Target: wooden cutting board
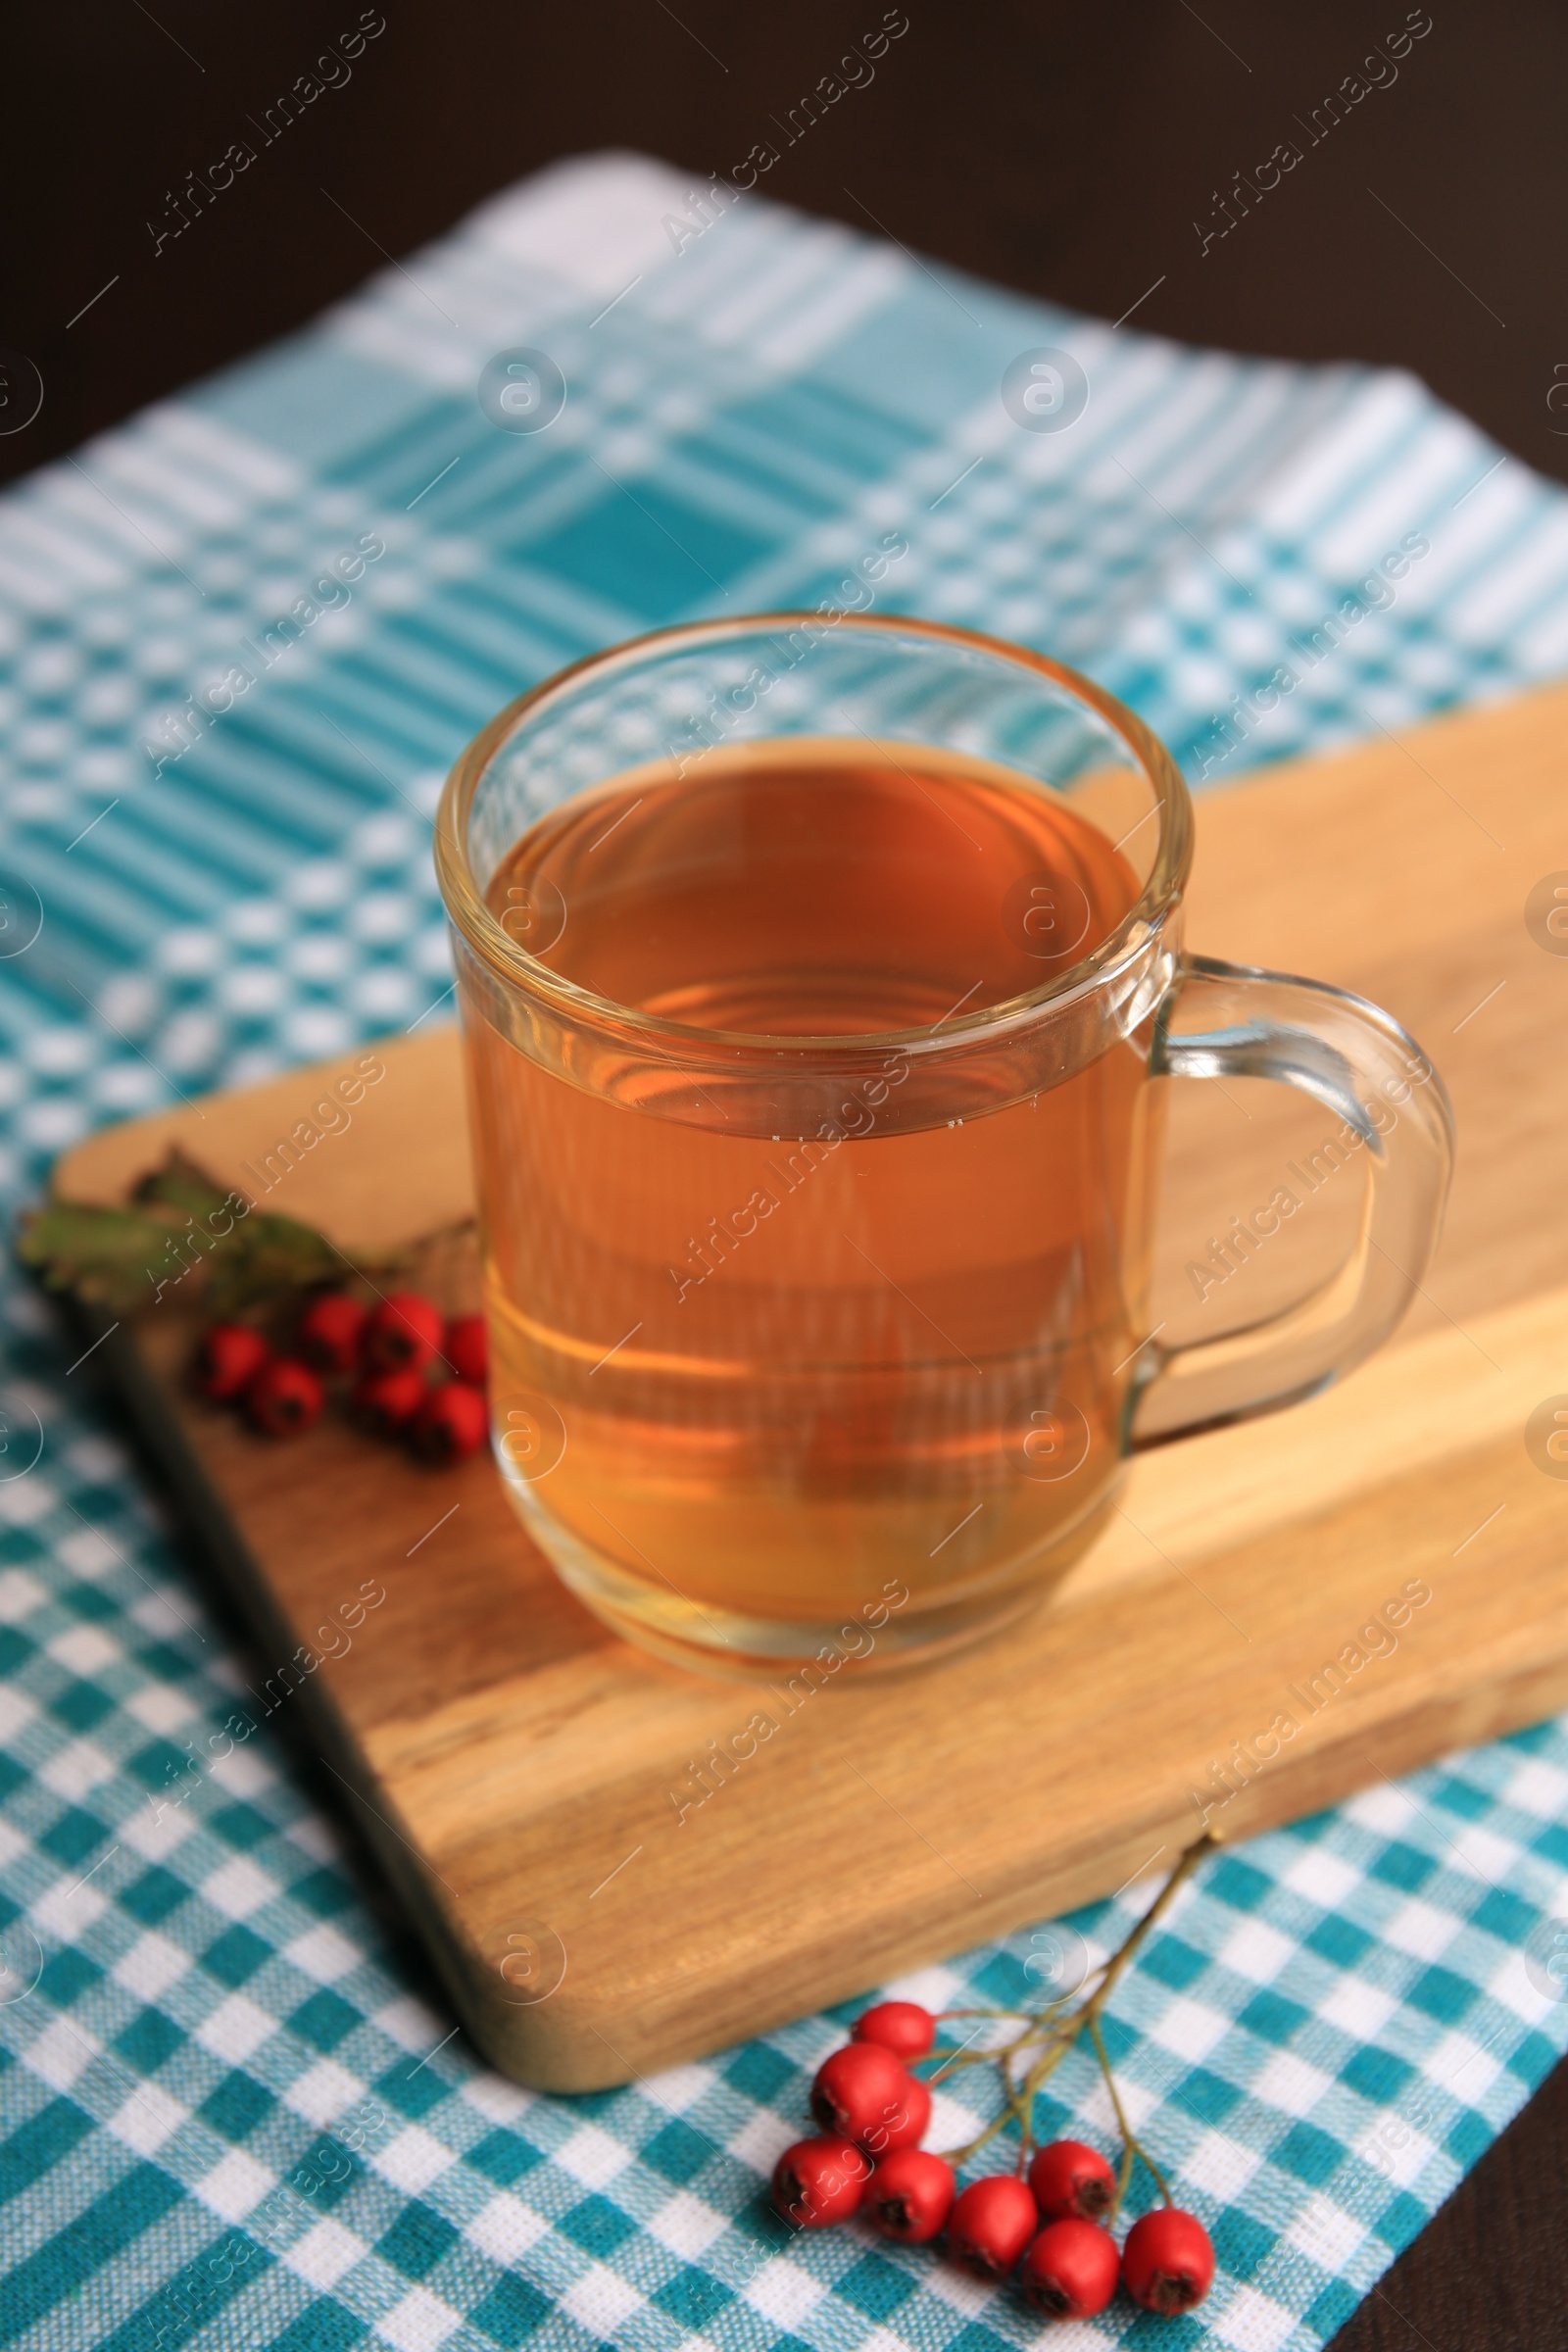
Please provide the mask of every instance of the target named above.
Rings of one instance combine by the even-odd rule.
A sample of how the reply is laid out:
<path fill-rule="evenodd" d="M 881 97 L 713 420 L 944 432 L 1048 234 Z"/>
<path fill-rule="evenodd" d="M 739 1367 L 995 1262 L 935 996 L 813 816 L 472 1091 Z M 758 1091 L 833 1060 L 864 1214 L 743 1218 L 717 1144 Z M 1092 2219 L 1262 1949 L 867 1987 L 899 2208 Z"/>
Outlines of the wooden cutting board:
<path fill-rule="evenodd" d="M 1142 1457 L 1112 1530 L 1024 1629 L 941 1668 L 882 1681 L 848 1665 L 809 1700 L 674 1670 L 616 1642 L 566 1594 L 516 1525 L 487 1460 L 431 1473 L 329 1418 L 290 1448 L 270 1446 L 187 1393 L 190 1327 L 167 1303 L 99 1349 L 255 1635 L 255 1703 L 321 1754 L 431 1951 L 465 2030 L 496 2067 L 534 2086 L 581 2090 L 664 2067 L 1165 1868 L 1205 1818 L 1234 1836 L 1306 1813 L 1374 1781 L 1568 1705 L 1568 1483 L 1525 1437 L 1531 1414 L 1568 1389 L 1568 954 L 1544 924 L 1555 874 L 1568 883 L 1568 691 L 1560 689 L 1285 768 L 1201 801 L 1189 942 L 1202 951 L 1327 978 L 1372 996 L 1406 1021 L 1448 1080 L 1459 1121 L 1458 1172 L 1442 1251 L 1396 1342 L 1336 1390 L 1291 1412 Z M 1280 1246 L 1200 1305 L 1182 1267 L 1325 1132 L 1325 1113 L 1258 1081 L 1175 1087 L 1162 1244 L 1170 1332 L 1251 1320 L 1344 1250 L 1360 1175 L 1322 1188 Z M 365 1250 L 430 1231 L 470 1206 L 457 1036 L 429 1027 L 377 1049 L 386 1072 L 270 1200 Z M 226 1182 L 245 1184 L 345 1062 L 101 1132 L 59 1162 L 63 1195 L 114 1200 L 176 1140 Z M 777 1726 L 700 1801 L 710 1743 L 741 1751 L 759 1708 Z M 303 1644 L 333 1651 L 285 1698 L 274 1671 Z"/>

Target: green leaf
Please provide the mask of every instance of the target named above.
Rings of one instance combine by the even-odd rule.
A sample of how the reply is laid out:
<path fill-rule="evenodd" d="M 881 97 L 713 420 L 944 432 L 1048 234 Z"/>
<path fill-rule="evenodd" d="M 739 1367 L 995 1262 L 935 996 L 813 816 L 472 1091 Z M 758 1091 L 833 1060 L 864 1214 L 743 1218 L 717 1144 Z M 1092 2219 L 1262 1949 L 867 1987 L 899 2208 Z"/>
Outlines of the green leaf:
<path fill-rule="evenodd" d="M 23 1213 L 16 1247 L 23 1262 L 40 1271 L 47 1285 L 124 1315 L 152 1302 L 160 1276 L 150 1270 L 165 1257 L 172 1234 L 168 1220 L 134 1210 L 60 1202 Z"/>
<path fill-rule="evenodd" d="M 207 1173 L 176 1147 L 172 1148 L 163 1167 L 144 1176 L 136 1185 L 131 1196 L 134 1202 L 165 1204 L 204 1220 L 222 1210 L 233 1196 L 224 1193 Z"/>
<path fill-rule="evenodd" d="M 341 1282 L 359 1269 L 318 1232 L 300 1222 L 277 1214 L 261 1214 L 253 1210 L 220 1243 L 213 1258 L 210 1275 L 212 1311 L 220 1318 L 247 1306 L 326 1283 Z"/>
<path fill-rule="evenodd" d="M 318 1230 L 296 1219 L 256 1210 L 243 1192 L 226 1191 L 176 1147 L 162 1166 L 136 1183 L 131 1207 L 55 1201 L 22 1214 L 16 1244 L 22 1261 L 39 1271 L 47 1285 L 124 1316 L 156 1304 L 168 1294 L 193 1300 L 200 1292 L 207 1313 L 225 1319 L 318 1287 L 393 1273 L 410 1263 L 407 1253 L 378 1260 L 352 1260 Z"/>

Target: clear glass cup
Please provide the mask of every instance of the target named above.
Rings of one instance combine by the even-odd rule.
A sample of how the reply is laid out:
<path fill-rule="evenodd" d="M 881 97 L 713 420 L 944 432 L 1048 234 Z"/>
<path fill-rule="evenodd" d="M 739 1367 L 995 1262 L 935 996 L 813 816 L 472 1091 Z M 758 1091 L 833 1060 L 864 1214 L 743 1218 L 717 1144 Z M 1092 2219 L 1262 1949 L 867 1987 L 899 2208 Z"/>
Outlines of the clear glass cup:
<path fill-rule="evenodd" d="M 1034 652 L 914 618 L 781 613 L 678 626 L 588 659 L 523 695 L 477 736 L 453 768 L 437 819 L 436 864 L 454 937 L 491 1330 L 494 1454 L 521 1521 L 570 1588 L 618 1633 L 681 1663 L 777 1677 L 848 1648 L 872 1668 L 926 1658 L 998 1630 L 1046 1592 L 1104 1524 L 1134 1450 L 1303 1399 L 1359 1361 L 1395 1328 L 1434 1250 L 1451 1162 L 1451 1116 L 1440 1077 L 1392 1016 L 1337 988 L 1182 954 L 1182 897 L 1192 855 L 1192 806 L 1174 761 L 1139 719 L 1089 681 Z M 570 968 L 576 942 L 605 933 L 604 837 L 582 829 L 539 871 L 513 863 L 552 810 L 590 794 L 647 844 L 642 873 L 667 876 L 673 906 L 730 819 L 719 784 L 798 760 L 814 828 L 851 807 L 833 781 L 858 762 L 916 786 L 910 862 L 897 834 L 853 875 L 864 913 L 861 996 L 887 966 L 886 1018 L 843 1034 L 819 971 L 803 969 L 785 1020 L 760 1030 L 752 1008 L 781 1000 L 715 970 L 650 1004 L 602 993 Z M 1273 1077 L 1327 1105 L 1364 1160 L 1365 1206 L 1347 1261 L 1307 1297 L 1251 1327 L 1175 1347 L 1147 1335 L 1165 1077 Z M 1014 877 L 986 916 L 1022 985 L 931 1014 L 964 969 L 897 927 L 906 887 L 970 917 L 943 777 L 974 777 L 1081 844 L 1083 881 L 1121 873 L 1127 902 L 1102 937 L 1079 921 L 1090 904 L 1059 858 Z"/>

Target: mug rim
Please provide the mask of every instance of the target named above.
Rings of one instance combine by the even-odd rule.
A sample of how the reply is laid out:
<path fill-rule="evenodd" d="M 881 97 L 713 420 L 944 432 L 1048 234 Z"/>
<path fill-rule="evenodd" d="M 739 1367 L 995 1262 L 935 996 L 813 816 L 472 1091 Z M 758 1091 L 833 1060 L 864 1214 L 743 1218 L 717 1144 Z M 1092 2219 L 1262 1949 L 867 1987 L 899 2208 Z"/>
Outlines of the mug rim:
<path fill-rule="evenodd" d="M 1181 897 L 1191 870 L 1194 811 L 1185 779 L 1165 744 L 1126 706 L 1091 679 L 1048 656 L 986 633 L 903 613 L 842 612 L 830 624 L 836 629 L 920 636 L 992 656 L 1063 688 L 1097 712 L 1132 754 L 1150 783 L 1160 827 L 1154 858 L 1139 898 L 1091 954 L 1027 991 L 943 1024 L 939 1036 L 927 1028 L 816 1036 L 710 1029 L 623 1004 L 557 972 L 511 938 L 490 910 L 475 881 L 466 836 L 473 800 L 491 760 L 523 720 L 592 670 L 608 675 L 635 665 L 654 649 L 711 646 L 760 631 L 825 623 L 817 611 L 787 609 L 671 624 L 581 657 L 516 696 L 468 742 L 448 772 L 434 819 L 434 864 L 447 915 L 468 948 L 509 986 L 545 999 L 559 1014 L 576 1022 L 608 1026 L 688 1051 L 836 1060 L 890 1049 L 923 1058 L 1004 1035 L 1038 1014 L 1095 991 L 1140 955 Z"/>

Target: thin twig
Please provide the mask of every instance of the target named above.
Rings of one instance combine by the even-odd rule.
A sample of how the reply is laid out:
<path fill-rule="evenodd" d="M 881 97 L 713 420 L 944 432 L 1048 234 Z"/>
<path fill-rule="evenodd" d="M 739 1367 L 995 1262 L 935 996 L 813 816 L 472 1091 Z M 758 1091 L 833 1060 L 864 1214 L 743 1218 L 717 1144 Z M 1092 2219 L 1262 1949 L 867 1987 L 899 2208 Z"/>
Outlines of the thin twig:
<path fill-rule="evenodd" d="M 1115 2203 L 1107 2217 L 1107 2227 L 1115 2221 L 1130 2177 L 1133 2157 L 1141 2158 L 1154 2179 L 1166 2205 L 1171 2206 L 1174 2201 L 1165 2176 L 1132 2129 L 1126 2115 L 1105 2047 L 1099 2017 L 1090 2021 L 1089 2031 L 1123 2139 L 1124 2155 Z"/>
<path fill-rule="evenodd" d="M 1056 2016 L 1069 1995 L 1062 1995 L 1037 2013 L 988 2008 L 945 2011 L 943 2017 L 1016 2017 L 1025 2020 L 1023 2033 L 990 2051 L 932 2051 L 925 2055 L 942 2058 L 948 2071 L 961 2063 L 996 2063 L 1004 2099 L 1000 2113 L 965 2146 L 946 2152 L 946 2161 L 956 2166 L 966 2163 L 1010 2123 L 1017 2123 L 1020 2137 L 1019 2172 L 1033 2144 L 1032 2119 L 1038 2091 L 1088 2029 L 1105 2078 L 1126 2146 L 1114 2210 L 1118 2210 L 1130 2177 L 1134 2155 L 1141 2156 L 1157 2182 L 1167 2205 L 1173 2202 L 1163 2175 L 1131 2132 L 1114 2083 L 1100 2026 L 1100 2018 L 1122 1975 L 1200 1860 L 1218 1847 L 1219 1836 L 1207 1832 L 1185 1850 L 1155 1898 L 1113 1954 L 1093 1973 L 1100 1980 L 1075 2010 Z M 1038 2043 L 1039 2051 L 1020 2082 L 1013 2082 L 1010 2060 Z"/>

